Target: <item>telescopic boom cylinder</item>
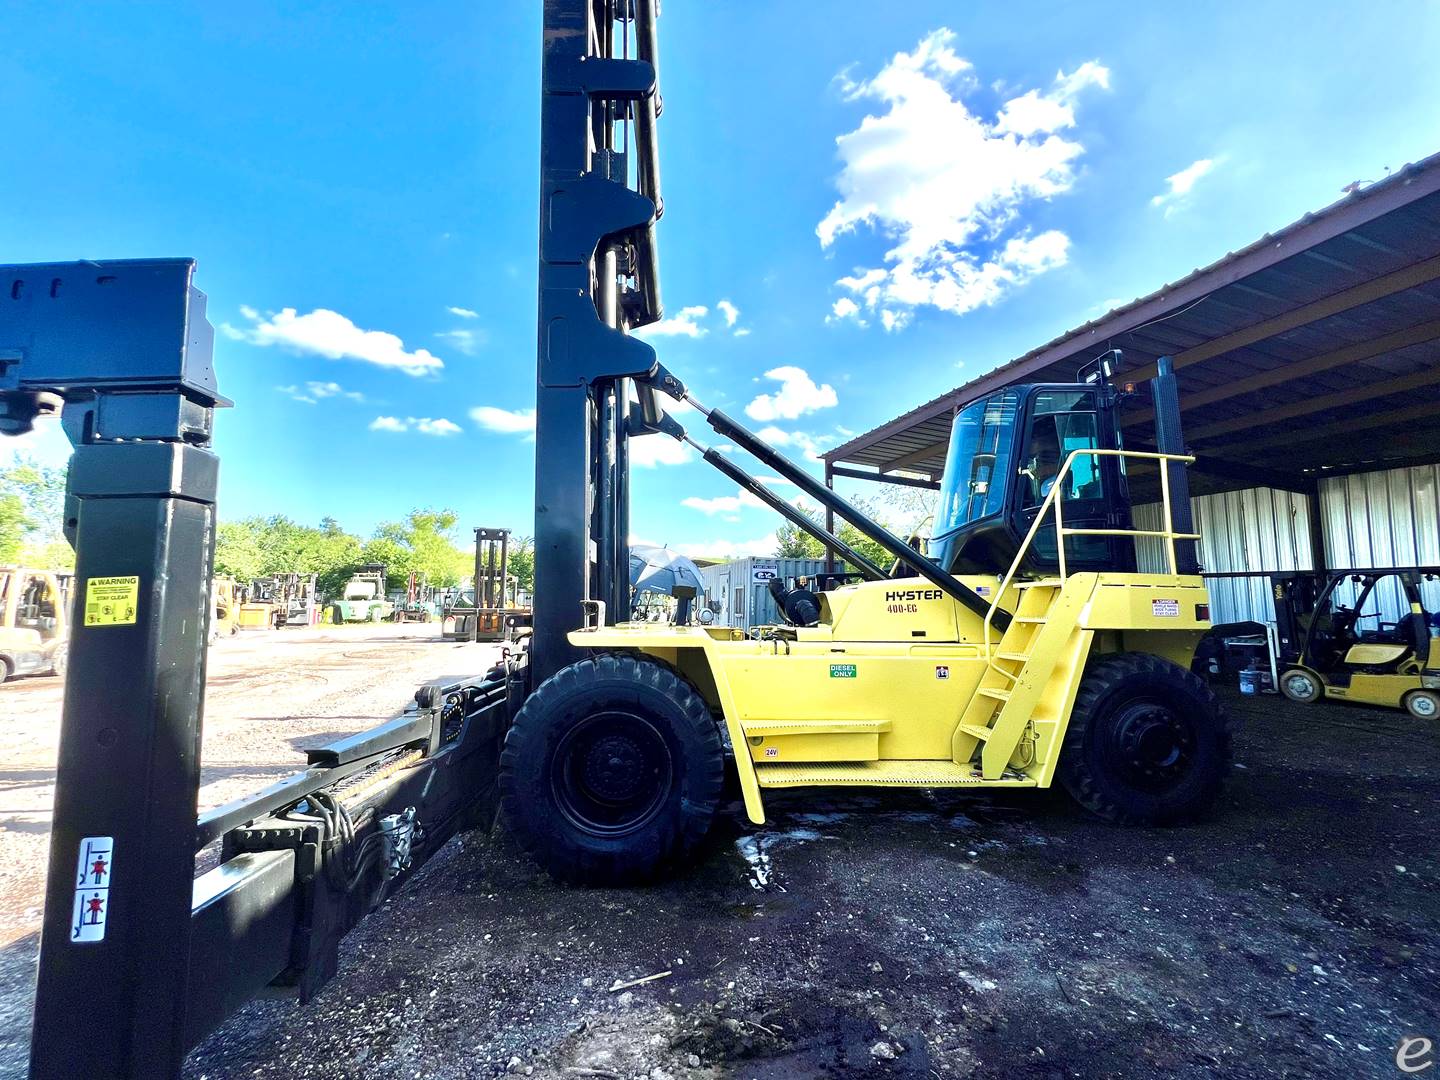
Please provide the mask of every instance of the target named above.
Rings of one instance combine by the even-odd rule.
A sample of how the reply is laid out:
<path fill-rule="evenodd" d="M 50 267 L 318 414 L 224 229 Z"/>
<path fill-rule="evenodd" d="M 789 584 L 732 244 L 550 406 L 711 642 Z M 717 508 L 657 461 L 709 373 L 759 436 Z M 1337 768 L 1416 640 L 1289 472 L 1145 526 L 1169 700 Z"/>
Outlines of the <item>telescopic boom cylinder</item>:
<path fill-rule="evenodd" d="M 878 543 L 898 559 L 977 615 L 991 618 L 992 624 L 1003 629 L 1009 622 L 1008 614 L 997 608 L 992 615 L 990 603 L 954 578 L 942 567 L 914 549 L 906 541 L 895 535 L 767 445 L 756 436 L 720 410 L 707 408 L 685 392 L 683 399 L 700 411 L 714 431 L 737 445 Z"/>
<path fill-rule="evenodd" d="M 835 550 L 870 580 L 884 580 L 890 576 L 887 572 L 839 538 L 819 525 L 789 503 L 777 496 L 758 480 L 734 464 L 713 448 L 704 448 L 687 437 L 686 441 L 702 452 L 705 461 L 791 522 Z"/>

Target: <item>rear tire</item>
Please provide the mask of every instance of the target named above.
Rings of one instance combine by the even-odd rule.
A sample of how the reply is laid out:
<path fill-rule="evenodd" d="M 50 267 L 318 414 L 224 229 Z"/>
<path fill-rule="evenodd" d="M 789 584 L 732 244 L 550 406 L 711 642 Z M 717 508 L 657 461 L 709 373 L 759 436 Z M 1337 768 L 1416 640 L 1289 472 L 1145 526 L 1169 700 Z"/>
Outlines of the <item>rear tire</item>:
<path fill-rule="evenodd" d="M 675 671 L 657 661 L 628 654 L 608 654 L 569 665 L 541 684 L 527 699 L 506 736 L 499 773 L 502 813 L 521 844 L 555 878 L 572 883 L 618 885 L 647 880 L 688 855 L 706 835 L 721 795 L 725 763 L 716 724 L 703 697 Z"/>
<path fill-rule="evenodd" d="M 1167 660 L 1147 653 L 1122 653 L 1101 658 L 1090 666 L 1083 678 L 1071 713 L 1058 770 L 1061 783 L 1080 805 L 1107 821 L 1132 824 L 1171 825 L 1194 820 L 1209 808 L 1218 795 L 1231 761 L 1232 740 L 1228 718 L 1210 688 L 1192 673 Z"/>
<path fill-rule="evenodd" d="M 1420 720 L 1435 720 L 1440 714 L 1440 694 L 1430 690 L 1421 689 L 1412 691 L 1405 695 L 1402 703 L 1409 714 Z"/>
<path fill-rule="evenodd" d="M 1280 678 L 1280 690 L 1287 699 L 1302 704 L 1312 704 L 1319 701 L 1323 696 L 1323 685 L 1314 674 L 1302 668 L 1293 668 L 1283 672 Z"/>
<path fill-rule="evenodd" d="M 59 644 L 54 651 L 51 658 L 50 675 L 64 680 L 68 663 L 68 641 Z"/>

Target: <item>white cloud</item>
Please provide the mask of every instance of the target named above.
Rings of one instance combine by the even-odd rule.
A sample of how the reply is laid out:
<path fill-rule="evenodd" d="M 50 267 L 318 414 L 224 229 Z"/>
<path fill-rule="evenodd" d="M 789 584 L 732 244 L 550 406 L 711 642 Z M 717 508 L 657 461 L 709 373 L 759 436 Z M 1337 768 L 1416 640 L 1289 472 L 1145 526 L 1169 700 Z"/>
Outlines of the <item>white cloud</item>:
<path fill-rule="evenodd" d="M 848 297 L 839 297 L 832 306 L 832 314 L 826 317 L 826 322 L 834 322 L 843 320 L 847 318 L 854 318 L 860 326 L 867 326 L 867 321 L 861 317 L 861 310 L 858 304 L 852 299 Z"/>
<path fill-rule="evenodd" d="M 668 435 L 652 434 L 630 438 L 628 444 L 629 461 L 633 467 L 652 468 L 663 465 L 676 465 L 685 464 L 693 460 L 694 455 L 689 445 L 678 441 Z"/>
<path fill-rule="evenodd" d="M 817 385 L 804 369 L 793 366 L 782 366 L 766 372 L 764 377 L 781 383 L 779 390 L 772 394 L 762 394 L 753 399 L 745 409 L 746 414 L 753 419 L 764 422 L 780 419 L 795 419 L 807 413 L 838 405 L 838 399 L 834 388 L 828 384 Z"/>
<path fill-rule="evenodd" d="M 859 303 L 876 312 L 887 330 L 903 328 L 915 308 L 929 305 L 958 315 L 993 302 L 1037 275 L 1066 263 L 1069 238 L 1054 230 L 1033 237 L 1019 220 L 1028 205 L 1067 192 L 1074 184 L 1074 161 L 1084 152 L 1081 143 L 1060 133 L 1075 127 L 1077 99 L 1088 89 L 1109 87 L 1109 70 L 1092 60 L 1057 76 L 1048 88 L 1031 90 L 1005 101 L 992 122 L 972 112 L 963 99 L 975 84 L 972 65 L 954 51 L 955 34 L 942 28 L 924 38 L 912 53 L 897 53 L 871 80 L 840 81 L 849 100 L 872 100 L 888 107 L 883 115 L 867 115 L 856 129 L 836 139 L 842 168 L 835 182 L 841 196 L 816 229 L 822 247 L 830 248 L 840 237 L 866 227 L 894 240 L 882 267 L 862 268 L 836 282 L 852 294 L 856 309 L 832 310 L 832 318 L 860 318 Z"/>
<path fill-rule="evenodd" d="M 707 336 L 713 328 L 728 330 L 736 337 L 748 336 L 751 332 L 750 328 L 737 325 L 741 314 L 740 309 L 730 299 L 719 299 L 713 306 L 703 305 L 686 306 L 676 315 L 658 322 L 635 330 L 637 336 L 644 338 L 679 336 L 695 339 Z"/>
<path fill-rule="evenodd" d="M 230 339 L 264 347 L 277 346 L 302 354 L 322 356 L 331 360 L 350 359 L 399 370 L 411 375 L 423 375 L 443 368 L 443 361 L 424 349 L 407 351 L 401 338 L 388 332 L 361 329 L 345 316 L 327 309 L 317 309 L 300 316 L 294 307 L 263 315 L 251 307 L 241 306 L 241 315 L 253 324 L 238 328 L 224 322 L 219 328 Z"/>
<path fill-rule="evenodd" d="M 457 306 L 449 306 L 445 309 L 451 314 L 464 319 L 473 319 L 478 318 L 478 312 L 474 310 Z"/>
<path fill-rule="evenodd" d="M 276 386 L 276 390 L 302 403 L 315 404 L 321 399 L 342 397 L 357 402 L 364 402 L 364 395 L 357 391 L 346 391 L 340 384 L 333 382 L 310 381 L 302 385 Z"/>
<path fill-rule="evenodd" d="M 1197 160 L 1185 168 L 1167 178 L 1167 190 L 1151 198 L 1151 206 L 1164 207 L 1164 215 L 1167 219 L 1184 206 L 1187 197 L 1200 179 L 1212 172 L 1218 162 L 1214 159 L 1205 158 Z"/>
<path fill-rule="evenodd" d="M 484 345 L 489 338 L 484 331 L 465 328 L 459 328 L 436 333 L 436 337 L 448 343 L 466 355 L 474 355 L 480 346 Z"/>
<path fill-rule="evenodd" d="M 636 336 L 646 338 L 672 336 L 683 336 L 693 338 L 704 337 L 709 331 L 698 322 L 709 314 L 709 307 L 702 305 L 683 307 L 679 314 L 635 330 Z"/>
<path fill-rule="evenodd" d="M 691 558 L 704 557 L 720 559 L 741 558 L 747 556 L 773 556 L 778 548 L 778 540 L 774 532 L 755 539 L 744 541 L 734 541 L 723 539 L 715 539 L 698 543 L 686 543 L 671 545 L 671 549 Z"/>
<path fill-rule="evenodd" d="M 512 411 L 492 406 L 477 406 L 470 410 L 469 416 L 483 429 L 504 434 L 525 434 L 533 437 L 535 428 L 536 416 L 534 409 L 521 409 Z"/>
<path fill-rule="evenodd" d="M 818 461 L 822 452 L 833 444 L 834 440 L 827 436 L 817 436 L 802 432 L 792 432 L 770 425 L 761 429 L 756 433 L 759 438 L 773 447 L 798 449 L 809 460 Z"/>
<path fill-rule="evenodd" d="M 369 426 L 370 430 L 399 433 L 412 431 L 433 436 L 449 436 L 462 432 L 460 426 L 445 418 L 420 418 L 410 417 L 402 418 L 381 415 L 375 418 Z"/>
<path fill-rule="evenodd" d="M 736 495 L 718 496 L 713 498 L 687 497 L 681 501 L 681 505 L 697 510 L 709 516 L 717 514 L 732 514 L 745 507 L 766 508 L 765 504 L 757 497 L 742 489 L 736 488 Z"/>

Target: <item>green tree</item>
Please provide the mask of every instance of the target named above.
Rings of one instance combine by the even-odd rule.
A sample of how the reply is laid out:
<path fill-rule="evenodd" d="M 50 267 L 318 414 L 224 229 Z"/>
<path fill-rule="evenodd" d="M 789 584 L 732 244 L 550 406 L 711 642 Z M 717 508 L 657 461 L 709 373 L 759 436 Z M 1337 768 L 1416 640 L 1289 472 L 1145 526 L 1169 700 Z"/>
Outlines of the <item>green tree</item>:
<path fill-rule="evenodd" d="M 798 526 L 788 523 L 777 529 L 777 556 L 783 558 L 824 558 L 826 548 L 818 539 Z M 895 558 L 882 545 L 867 536 L 854 526 L 837 519 L 836 536 L 861 554 L 882 567 L 889 567 Z M 849 501 L 860 510 L 879 523 L 889 528 L 884 509 L 876 499 L 857 498 Z M 796 503 L 798 509 L 817 524 L 823 524 L 823 516 L 808 504 Z"/>
<path fill-rule="evenodd" d="M 53 569 L 73 568 L 73 552 L 63 537 L 67 467 L 44 466 L 28 456 L 19 455 L 10 466 L 0 469 L 0 544 L 0 559 Z"/>
<path fill-rule="evenodd" d="M 18 562 L 24 541 L 31 524 L 20 497 L 12 493 L 0 494 L 0 562 L 9 563 Z"/>
<path fill-rule="evenodd" d="M 509 553 L 509 572 L 515 576 L 521 590 L 532 595 L 534 591 L 534 567 L 535 555 L 533 538 L 528 536 L 511 537 Z"/>
<path fill-rule="evenodd" d="M 260 533 L 263 523 L 262 519 L 253 518 L 242 521 L 221 523 L 217 528 L 215 562 L 215 570 L 217 574 L 232 576 L 239 581 L 248 581 L 260 576 L 263 556 L 260 544 Z"/>
<path fill-rule="evenodd" d="M 413 572 L 422 573 L 430 585 L 440 587 L 455 586 L 473 565 L 473 554 L 462 550 L 456 542 L 457 515 L 450 510 L 415 509 L 401 522 L 388 522 L 379 526 L 371 540 L 366 542 L 361 551 L 361 561 L 385 563 L 388 578 L 401 579 Z"/>

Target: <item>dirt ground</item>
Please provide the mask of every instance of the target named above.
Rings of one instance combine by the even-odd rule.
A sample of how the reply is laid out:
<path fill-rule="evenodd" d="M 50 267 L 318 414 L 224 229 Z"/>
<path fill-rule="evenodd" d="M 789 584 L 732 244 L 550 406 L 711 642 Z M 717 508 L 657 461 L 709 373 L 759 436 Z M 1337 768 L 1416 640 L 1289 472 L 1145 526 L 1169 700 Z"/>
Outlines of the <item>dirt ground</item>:
<path fill-rule="evenodd" d="M 1233 781 L 1211 819 L 1172 831 L 1112 828 L 1083 817 L 1058 795 L 832 794 L 771 799 L 772 823 L 753 830 L 732 805 L 694 867 L 652 888 L 601 890 L 557 887 L 500 833 L 462 835 L 344 943 L 340 975 L 305 1010 L 276 999 L 251 1003 L 191 1055 L 188 1078 L 468 1078 L 508 1073 L 550 1078 L 1033 1077 L 1396 1077 L 1395 1048 L 1409 1034 L 1440 1037 L 1440 884 L 1434 821 L 1440 729 L 1401 714 L 1230 696 L 1227 704 L 1243 717 Z M 629 989 L 613 985 L 666 973 Z"/>
<path fill-rule="evenodd" d="M 440 641 L 438 624 L 383 624 L 246 632 L 217 642 L 209 651 L 200 807 L 214 807 L 304 768 L 303 750 L 380 723 L 402 710 L 420 684 L 439 677 L 483 671 L 498 658 L 498 646 Z M 30 677 L 0 685 L 0 1078 L 22 1074 L 46 863 L 63 687 L 56 677 Z"/>

